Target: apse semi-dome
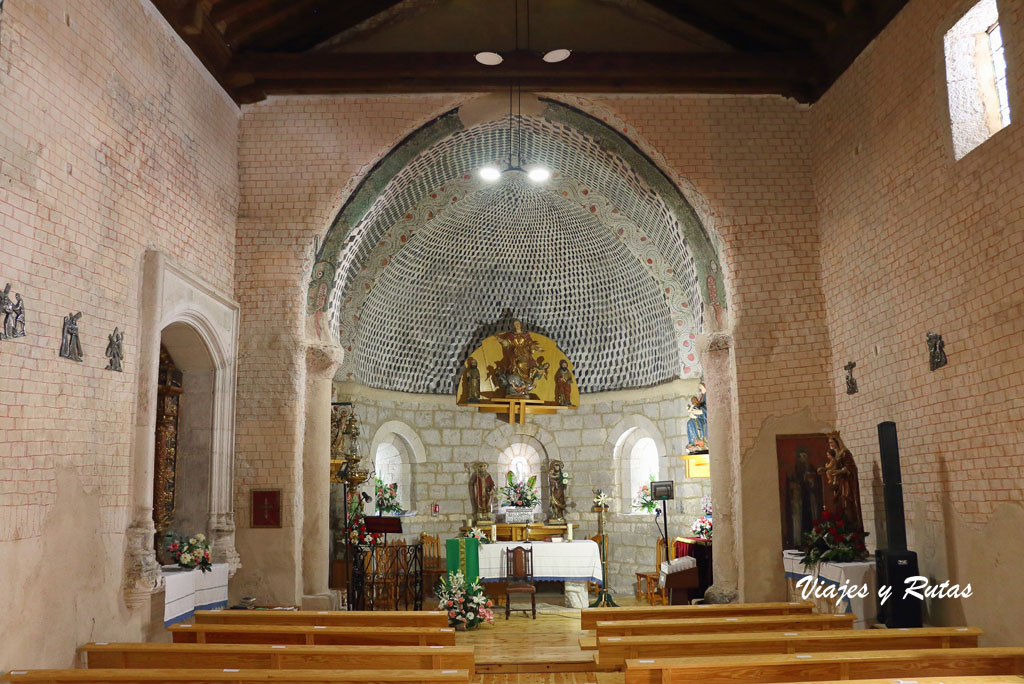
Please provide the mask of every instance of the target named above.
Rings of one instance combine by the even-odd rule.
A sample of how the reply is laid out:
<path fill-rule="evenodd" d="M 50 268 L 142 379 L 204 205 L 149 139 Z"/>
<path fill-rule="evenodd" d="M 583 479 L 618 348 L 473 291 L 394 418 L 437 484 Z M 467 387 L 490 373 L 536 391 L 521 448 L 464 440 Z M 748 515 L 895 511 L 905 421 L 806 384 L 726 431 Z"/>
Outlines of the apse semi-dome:
<path fill-rule="evenodd" d="M 512 318 L 522 320 L 525 329 L 553 338 L 574 364 L 581 393 L 653 385 L 678 376 L 679 362 L 668 308 L 662 290 L 634 254 L 585 208 L 526 179 L 521 173 L 508 172 L 495 184 L 458 199 L 456 204 L 416 232 L 382 272 L 368 294 L 359 317 L 354 354 L 357 381 L 365 385 L 408 392 L 452 393 L 465 358 L 488 336 L 509 328 Z"/>

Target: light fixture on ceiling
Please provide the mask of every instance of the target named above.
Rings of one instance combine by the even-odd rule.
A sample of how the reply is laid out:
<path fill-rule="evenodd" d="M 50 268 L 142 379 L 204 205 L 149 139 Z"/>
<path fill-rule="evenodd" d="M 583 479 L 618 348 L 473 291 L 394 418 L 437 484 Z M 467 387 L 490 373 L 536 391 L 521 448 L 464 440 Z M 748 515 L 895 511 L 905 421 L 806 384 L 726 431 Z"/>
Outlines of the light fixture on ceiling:
<path fill-rule="evenodd" d="M 495 66 L 501 64 L 503 61 L 503 57 L 496 52 L 484 51 L 475 54 L 476 61 L 481 64 L 487 66 Z"/>
<path fill-rule="evenodd" d="M 498 181 L 503 173 L 495 166 L 489 165 L 481 168 L 479 171 L 479 176 L 484 180 L 490 182 Z"/>
<path fill-rule="evenodd" d="M 551 50 L 544 54 L 542 58 L 544 62 L 551 63 L 557 63 L 566 60 L 571 54 L 571 50 L 562 48 Z"/>
<path fill-rule="evenodd" d="M 527 176 L 533 181 L 538 183 L 546 181 L 551 177 L 551 172 L 547 169 L 543 167 L 534 167 L 529 170 Z"/>

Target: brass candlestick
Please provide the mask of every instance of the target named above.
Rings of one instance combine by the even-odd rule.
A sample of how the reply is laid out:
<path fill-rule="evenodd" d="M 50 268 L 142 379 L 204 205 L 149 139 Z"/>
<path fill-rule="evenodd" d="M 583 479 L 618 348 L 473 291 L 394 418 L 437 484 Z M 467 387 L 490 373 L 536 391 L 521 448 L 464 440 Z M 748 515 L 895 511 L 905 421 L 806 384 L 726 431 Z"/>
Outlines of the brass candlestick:
<path fill-rule="evenodd" d="M 590 606 L 591 608 L 598 607 L 619 607 L 612 598 L 610 593 L 607 589 L 608 577 L 607 535 L 605 533 L 605 523 L 607 510 L 607 506 L 599 505 L 595 505 L 591 510 L 598 513 L 598 530 L 601 541 L 601 559 L 603 579 L 601 587 L 598 592 L 594 602 Z"/>

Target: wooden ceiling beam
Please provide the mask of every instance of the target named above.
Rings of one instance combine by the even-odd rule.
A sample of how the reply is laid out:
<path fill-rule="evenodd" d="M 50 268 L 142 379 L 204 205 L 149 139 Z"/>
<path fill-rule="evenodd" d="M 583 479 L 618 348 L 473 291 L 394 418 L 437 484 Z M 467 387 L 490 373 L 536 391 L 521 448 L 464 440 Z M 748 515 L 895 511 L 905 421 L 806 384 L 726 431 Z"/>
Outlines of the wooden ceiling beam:
<path fill-rule="evenodd" d="M 226 67 L 232 59 L 233 54 L 220 33 L 210 21 L 206 11 L 206 5 L 198 0 L 153 0 L 154 5 L 182 38 L 216 79 L 220 80 Z"/>
<path fill-rule="evenodd" d="M 254 13 L 263 11 L 266 6 L 270 4 L 275 0 L 222 0 L 212 7 L 209 12 L 210 21 L 218 25 L 222 23 L 229 24 Z"/>
<path fill-rule="evenodd" d="M 732 0 L 734 6 L 744 13 L 769 26 L 773 26 L 777 30 L 799 38 L 806 43 L 817 39 L 826 31 L 827 27 L 815 19 L 794 11 L 784 4 L 770 2 L 766 0 Z"/>
<path fill-rule="evenodd" d="M 823 24 L 829 29 L 837 23 L 844 15 L 842 9 L 838 6 L 827 0 L 775 0 L 781 4 L 805 15 L 816 19 Z"/>
<path fill-rule="evenodd" d="M 246 49 L 258 51 L 304 52 L 337 35 L 352 28 L 397 4 L 401 0 L 374 0 L 370 3 L 359 0 L 322 0 L 319 4 L 309 11 L 306 16 L 296 15 L 286 22 L 282 22 L 264 36 L 250 41 Z"/>
<path fill-rule="evenodd" d="M 323 4 L 323 0 L 271 0 L 261 11 L 248 13 L 237 21 L 228 23 L 224 33 L 225 41 L 236 51 L 241 49 L 248 43 L 279 30 L 282 25 L 292 19 L 310 24 L 316 20 L 311 18 L 318 7 Z"/>
<path fill-rule="evenodd" d="M 849 13 L 832 33 L 822 36 L 819 43 L 811 48 L 825 57 L 823 66 L 826 72 L 817 89 L 815 100 L 826 91 L 893 19 L 906 4 L 908 0 L 856 0 Z"/>
<path fill-rule="evenodd" d="M 646 0 L 647 4 L 651 5 L 676 18 L 730 45 L 740 51 L 753 52 L 775 51 L 796 48 L 791 36 L 782 35 L 757 21 L 742 20 L 726 0 Z"/>
<path fill-rule="evenodd" d="M 225 76 L 239 98 L 260 98 L 259 93 L 367 93 L 470 92 L 501 90 L 517 82 L 523 89 L 578 92 L 695 93 L 701 92 L 776 93 L 806 101 L 809 87 L 820 80 L 815 61 L 803 55 L 782 54 L 704 53 L 684 54 L 574 53 L 569 60 L 556 64 L 545 64 L 537 54 L 522 52 L 508 54 L 501 65 L 487 68 L 476 63 L 468 53 L 390 53 L 386 54 L 314 53 L 298 54 L 270 53 L 237 55 Z"/>

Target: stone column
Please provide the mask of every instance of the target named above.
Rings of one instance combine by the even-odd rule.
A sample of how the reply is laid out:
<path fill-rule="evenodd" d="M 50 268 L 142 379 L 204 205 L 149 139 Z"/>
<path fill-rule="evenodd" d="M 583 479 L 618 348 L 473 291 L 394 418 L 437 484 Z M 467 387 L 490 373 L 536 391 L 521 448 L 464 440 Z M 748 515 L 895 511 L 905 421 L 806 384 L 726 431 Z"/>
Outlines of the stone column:
<path fill-rule="evenodd" d="M 140 315 L 138 393 L 135 433 L 131 455 L 134 466 L 132 487 L 133 511 L 132 521 L 126 531 L 126 553 L 124 587 L 126 604 L 137 605 L 149 600 L 149 595 L 162 588 L 163 580 L 160 567 L 156 560 L 154 546 L 155 526 L 152 519 L 153 497 L 153 478 L 156 410 L 160 344 L 160 321 L 163 284 L 164 255 L 152 250 L 145 253 L 142 285 L 142 298 Z"/>
<path fill-rule="evenodd" d="M 329 346 L 311 346 L 306 349 L 306 383 L 305 430 L 303 448 L 302 564 L 303 609 L 330 609 L 340 607 L 338 593 L 329 590 L 330 539 L 330 473 L 331 403 L 333 376 L 342 359 L 342 350 Z"/>
<path fill-rule="evenodd" d="M 738 599 L 741 553 L 741 540 L 737 526 L 739 518 L 740 493 L 737 410 L 735 392 L 735 371 L 730 337 L 723 333 L 714 333 L 707 338 L 707 345 L 701 354 L 704 376 L 708 389 L 708 429 L 713 515 L 713 586 L 706 591 L 705 599 L 712 603 L 728 603 Z"/>

